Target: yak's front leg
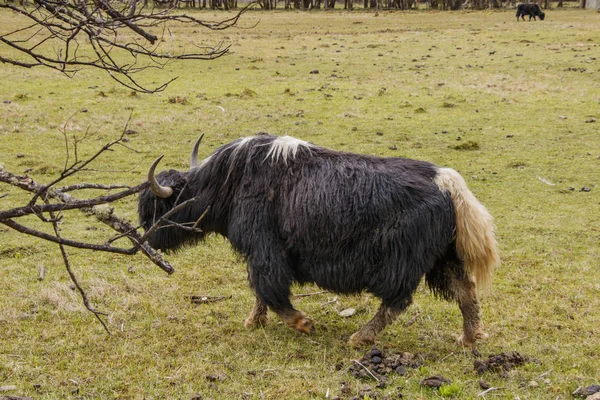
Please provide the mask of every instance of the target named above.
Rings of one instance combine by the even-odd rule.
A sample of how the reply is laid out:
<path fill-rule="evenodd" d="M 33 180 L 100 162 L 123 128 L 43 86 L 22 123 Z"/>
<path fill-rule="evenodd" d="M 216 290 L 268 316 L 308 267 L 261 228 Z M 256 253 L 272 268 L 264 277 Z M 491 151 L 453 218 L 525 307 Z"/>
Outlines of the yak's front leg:
<path fill-rule="evenodd" d="M 263 265 L 254 265 L 250 266 L 251 276 L 251 283 L 257 295 L 257 303 L 250 317 L 257 316 L 264 314 L 264 306 L 266 306 L 277 314 L 286 325 L 302 333 L 311 334 L 315 332 L 313 321 L 303 312 L 295 309 L 290 302 L 291 293 L 290 289 L 293 279 L 293 275 L 291 271 L 286 268 L 286 264 L 270 268 Z M 248 326 L 248 319 L 245 325 Z"/>
<path fill-rule="evenodd" d="M 382 303 L 376 315 L 364 326 L 350 337 L 348 344 L 355 347 L 373 343 L 380 332 L 388 325 L 392 323 L 401 312 L 411 303 L 409 299 L 404 307 L 390 307 Z"/>
<path fill-rule="evenodd" d="M 273 311 L 275 311 L 286 325 L 302 333 L 310 335 L 315 333 L 314 323 L 310 317 L 309 317 L 303 312 L 295 309 L 290 305 L 290 309 L 278 310 L 274 309 Z"/>
<path fill-rule="evenodd" d="M 258 296 L 256 296 L 256 300 L 254 308 L 249 316 L 245 322 L 245 327 L 248 328 L 255 326 L 262 326 L 266 325 L 268 321 L 267 314 L 268 306 L 262 302 Z"/>

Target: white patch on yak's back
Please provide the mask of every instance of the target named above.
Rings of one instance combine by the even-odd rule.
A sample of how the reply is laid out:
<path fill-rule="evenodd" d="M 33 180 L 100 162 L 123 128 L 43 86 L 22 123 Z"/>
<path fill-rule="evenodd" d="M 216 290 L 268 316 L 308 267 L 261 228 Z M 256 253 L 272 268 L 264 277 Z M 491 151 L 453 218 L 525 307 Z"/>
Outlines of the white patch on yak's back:
<path fill-rule="evenodd" d="M 254 136 L 243 138 L 236 142 L 231 143 L 222 150 L 226 151 L 230 149 L 233 149 L 230 163 L 232 166 L 241 149 L 249 142 L 256 137 Z M 210 162 L 214 156 L 214 154 L 211 154 L 200 162 L 195 168 L 200 169 Z"/>
<path fill-rule="evenodd" d="M 232 167 L 234 165 L 240 151 L 250 142 L 257 137 L 255 136 L 250 136 L 241 139 L 237 142 L 232 143 L 230 148 L 235 147 L 233 151 L 232 150 L 231 160 L 230 162 Z"/>
<path fill-rule="evenodd" d="M 232 154 L 232 159 L 236 160 L 235 159 L 240 150 L 241 150 L 251 141 L 257 137 L 255 136 L 248 136 L 250 137 L 241 138 L 239 142 L 232 144 L 236 147 L 235 148 Z"/>
<path fill-rule="evenodd" d="M 306 148 L 310 148 L 310 144 L 308 142 L 289 136 L 282 136 L 274 139 L 268 152 L 265 158 L 265 160 L 270 157 L 272 161 L 277 162 L 281 157 L 285 163 L 287 163 L 288 157 L 295 158 L 299 148 L 302 147 Z"/>
<path fill-rule="evenodd" d="M 270 146 L 264 160 L 270 159 L 276 163 L 281 157 L 286 164 L 289 157 L 295 158 L 298 152 L 299 148 L 303 147 L 308 149 L 312 146 L 308 142 L 288 136 L 284 136 L 280 137 L 277 137 L 270 143 L 261 144 L 261 146 Z M 229 162 L 229 169 L 226 181 L 228 180 L 233 170 L 241 151 L 246 147 L 252 144 L 251 142 L 260 138 L 260 136 L 249 136 L 229 144 L 227 147 L 223 148 L 223 152 L 230 150 L 232 150 Z M 203 167 L 212 159 L 214 155 L 211 155 L 198 164 L 198 169 Z"/>
<path fill-rule="evenodd" d="M 236 160 L 240 151 L 251 141 L 257 137 L 255 136 L 250 136 L 248 137 L 242 138 L 241 140 L 232 144 L 231 147 L 235 146 L 235 148 L 232 153 L 229 169 L 228 174 L 226 180 L 227 181 L 232 172 L 236 162 Z"/>

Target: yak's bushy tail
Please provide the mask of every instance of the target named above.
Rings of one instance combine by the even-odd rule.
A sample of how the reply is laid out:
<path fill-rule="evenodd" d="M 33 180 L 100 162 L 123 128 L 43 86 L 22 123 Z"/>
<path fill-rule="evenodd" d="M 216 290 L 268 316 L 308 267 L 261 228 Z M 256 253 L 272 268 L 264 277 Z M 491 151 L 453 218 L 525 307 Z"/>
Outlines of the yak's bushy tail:
<path fill-rule="evenodd" d="M 493 218 L 485 207 L 479 202 L 468 188 L 465 181 L 459 173 L 449 168 L 440 168 L 435 179 L 436 184 L 442 189 L 450 193 L 455 208 L 456 220 L 456 244 L 458 256 L 463 260 L 467 272 L 475 278 L 477 288 L 485 291 L 489 289 L 494 268 L 500 263 L 495 236 L 495 230 Z"/>

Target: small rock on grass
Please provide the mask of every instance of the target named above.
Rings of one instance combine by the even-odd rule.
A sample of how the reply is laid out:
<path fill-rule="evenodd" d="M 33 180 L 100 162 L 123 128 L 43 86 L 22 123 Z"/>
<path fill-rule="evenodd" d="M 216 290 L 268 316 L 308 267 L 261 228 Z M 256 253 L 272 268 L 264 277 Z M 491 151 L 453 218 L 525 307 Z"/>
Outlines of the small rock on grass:
<path fill-rule="evenodd" d="M 224 381 L 226 378 L 226 376 L 222 375 L 217 375 L 210 374 L 206 375 L 206 380 L 210 382 L 215 382 Z"/>
<path fill-rule="evenodd" d="M 339 312 L 339 315 L 343 317 L 349 317 L 355 314 L 356 312 L 357 311 L 353 308 L 350 308 L 343 310 Z"/>
<path fill-rule="evenodd" d="M 0 396 L 0 400 L 33 400 L 32 398 L 23 396 Z"/>
<path fill-rule="evenodd" d="M 426 386 L 435 388 L 439 388 L 440 387 L 444 384 L 448 384 L 452 383 L 448 379 L 444 377 L 439 375 L 434 375 L 436 376 L 429 377 L 422 380 L 418 383 L 422 386 Z"/>
<path fill-rule="evenodd" d="M 600 385 L 596 384 L 583 388 L 579 388 L 574 392 L 573 393 L 574 396 L 585 397 L 586 397 L 600 393 Z"/>

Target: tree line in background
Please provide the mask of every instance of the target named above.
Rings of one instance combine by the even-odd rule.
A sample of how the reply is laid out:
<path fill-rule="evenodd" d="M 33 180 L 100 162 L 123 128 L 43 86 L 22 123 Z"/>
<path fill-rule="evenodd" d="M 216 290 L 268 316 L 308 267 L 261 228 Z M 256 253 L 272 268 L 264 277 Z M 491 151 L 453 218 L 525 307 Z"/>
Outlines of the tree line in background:
<path fill-rule="evenodd" d="M 302 10 L 343 8 L 349 10 L 356 9 L 379 10 L 398 10 L 421 9 L 446 10 L 502 8 L 516 6 L 518 0 L 259 0 L 255 2 L 264 10 L 282 9 L 293 9 Z M 139 4 L 145 7 L 155 6 L 161 8 L 179 8 L 183 7 L 218 10 L 234 10 L 239 8 L 238 0 L 117 0 L 121 3 Z M 525 0 L 519 2 L 536 3 L 546 9 L 550 7 L 549 0 Z M 12 0 L 15 4 L 25 5 L 29 0 Z M 585 5 L 585 0 L 576 0 L 582 9 Z M 558 0 L 556 8 L 563 7 L 563 0 Z M 242 2 L 244 7 L 248 2 Z M 3 0 L 8 3 L 10 0 Z M 33 0 L 33 4 L 38 2 Z"/>
<path fill-rule="evenodd" d="M 516 6 L 518 0 L 257 0 L 259 7 L 266 10 L 283 9 L 309 10 L 318 9 L 329 10 L 339 8 L 350 10 L 358 9 L 373 10 L 399 10 L 422 9 L 445 10 L 474 9 L 478 10 L 491 8 L 496 9 Z M 154 0 L 154 5 L 174 8 L 185 7 L 219 10 L 230 10 L 238 8 L 238 0 Z M 549 0 L 524 0 L 520 2 L 536 3 L 546 9 L 550 7 Z M 556 8 L 563 7 L 563 0 L 558 0 Z M 586 0 L 581 0 L 578 4 L 583 8 Z"/>

